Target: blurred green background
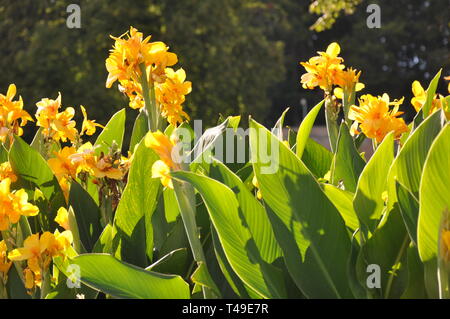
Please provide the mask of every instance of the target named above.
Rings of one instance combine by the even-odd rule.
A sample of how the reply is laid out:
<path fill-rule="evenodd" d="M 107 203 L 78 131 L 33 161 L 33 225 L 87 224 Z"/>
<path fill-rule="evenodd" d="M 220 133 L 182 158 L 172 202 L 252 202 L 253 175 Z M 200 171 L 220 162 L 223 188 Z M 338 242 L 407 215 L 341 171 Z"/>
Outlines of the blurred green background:
<path fill-rule="evenodd" d="M 449 75 L 449 2 L 445 0 L 398 0 L 394 1 L 324 0 L 314 2 L 332 10 L 337 5 L 348 6 L 355 11 L 351 14 L 341 13 L 331 28 L 321 32 L 309 29 L 320 17 L 309 11 L 310 1 L 290 0 L 266 1 L 238 0 L 166 0 L 162 1 L 82 0 L 0 0 L 0 92 L 5 93 L 9 83 L 15 83 L 28 111 L 35 114 L 35 103 L 44 97 L 56 98 L 59 90 L 62 94 L 64 106 L 86 106 L 89 116 L 104 124 L 115 111 L 127 105 L 127 99 L 118 92 L 116 84 L 111 90 L 104 87 L 107 75 L 104 62 L 113 43 L 109 35 L 120 36 L 132 25 L 154 40 L 164 41 L 179 57 L 179 65 L 187 71 L 188 79 L 193 82 L 193 92 L 187 97 L 186 108 L 192 119 L 202 119 L 209 125 L 217 123 L 218 115 L 249 114 L 268 125 L 273 124 L 286 107 L 292 107 L 286 122 L 290 125 L 297 125 L 305 111 L 321 100 L 321 91 L 302 90 L 299 80 L 304 70 L 298 65 L 335 40 L 341 45 L 345 64 L 363 71 L 360 80 L 367 85 L 363 93 L 379 95 L 386 91 L 394 98 L 406 97 L 403 110 L 411 117 L 411 83 L 417 79 L 426 85 L 438 70 L 443 67 L 443 75 Z M 367 6 L 375 2 L 381 6 L 381 29 L 369 29 L 366 24 Z M 70 29 L 66 27 L 67 7 L 71 3 L 79 4 L 81 9 L 81 29 Z M 130 126 L 137 112 L 128 108 L 127 113 Z M 446 83 L 442 81 L 439 90 L 446 93 Z M 333 21 L 319 20 L 329 27 Z M 26 130 L 30 136 L 35 130 Z"/>

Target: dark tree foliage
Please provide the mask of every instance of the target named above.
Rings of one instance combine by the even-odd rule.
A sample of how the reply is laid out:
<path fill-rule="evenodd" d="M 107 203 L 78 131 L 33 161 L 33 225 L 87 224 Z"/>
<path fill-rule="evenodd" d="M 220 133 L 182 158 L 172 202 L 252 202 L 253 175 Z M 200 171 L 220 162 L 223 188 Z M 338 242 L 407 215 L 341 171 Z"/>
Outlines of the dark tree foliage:
<path fill-rule="evenodd" d="M 64 106 L 86 106 L 91 117 L 104 124 L 113 112 L 127 105 L 127 100 L 115 88 L 105 89 L 107 74 L 104 63 L 113 42 L 108 35 L 121 35 L 132 25 L 146 34 L 153 34 L 153 40 L 164 41 L 179 55 L 180 65 L 186 70 L 189 80 L 193 82 L 193 92 L 187 97 L 186 108 L 193 119 L 201 118 L 208 124 L 215 124 L 219 114 L 250 114 L 258 120 L 273 124 L 284 108 L 289 106 L 293 109 L 288 117 L 288 124 L 295 125 L 300 121 L 302 112 L 300 101 L 304 100 L 309 108 L 321 99 L 320 91 L 307 91 L 301 88 L 299 79 L 304 70 L 298 65 L 333 41 L 340 42 L 345 63 L 363 71 L 361 79 L 366 85 L 365 92 L 377 95 L 387 91 L 393 98 L 405 97 L 404 110 L 410 109 L 411 83 L 416 79 L 426 85 L 439 68 L 444 67 L 444 76 L 449 74 L 449 6 L 446 0 L 431 1 L 413 0 L 381 1 L 363 1 L 354 10 L 354 14 L 339 17 L 331 29 L 318 33 L 309 29 L 318 18 L 309 12 L 309 2 L 293 0 L 262 1 L 242 0 L 166 0 L 162 1 L 84 0 L 0 0 L 0 35 L 2 42 L 0 49 L 0 92 L 5 93 L 9 83 L 15 83 L 24 99 L 27 110 L 34 114 L 35 103 L 44 97 L 55 98 L 61 91 Z M 71 2 L 81 6 L 82 29 L 70 29 L 66 27 L 67 7 Z M 368 29 L 366 8 L 369 3 L 378 3 L 381 8 L 382 28 Z M 137 112 L 130 109 L 129 125 Z M 440 91 L 446 90 L 441 82 Z"/>

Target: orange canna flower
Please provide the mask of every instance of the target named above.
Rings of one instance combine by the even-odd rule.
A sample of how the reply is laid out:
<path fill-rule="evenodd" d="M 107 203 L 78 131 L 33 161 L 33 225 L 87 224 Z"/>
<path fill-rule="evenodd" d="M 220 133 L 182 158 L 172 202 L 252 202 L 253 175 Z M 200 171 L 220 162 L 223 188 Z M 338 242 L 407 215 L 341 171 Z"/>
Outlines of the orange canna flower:
<path fill-rule="evenodd" d="M 17 101 L 13 101 L 16 94 L 16 88 L 15 84 L 10 84 L 7 91 L 6 95 L 0 94 L 0 142 L 5 142 L 8 135 L 11 139 L 13 133 L 20 136 L 23 135 L 23 130 L 21 127 L 26 125 L 28 121 L 33 121 L 32 117 L 25 111 L 23 109 L 23 101 L 21 95 Z"/>
<path fill-rule="evenodd" d="M 17 181 L 17 177 L 14 172 L 11 166 L 9 161 L 1 164 L 0 165 L 0 181 L 5 179 L 8 178 L 12 181 L 10 182 L 15 182 Z"/>
<path fill-rule="evenodd" d="M 87 115 L 86 109 L 81 105 L 80 107 L 82 111 L 83 116 L 83 120 L 81 132 L 81 135 L 85 134 L 90 136 L 96 133 L 96 127 L 104 128 L 104 126 L 95 122 L 97 121 L 93 120 L 88 120 Z"/>
<path fill-rule="evenodd" d="M 356 121 L 352 126 L 351 133 L 356 134 L 358 125 L 367 137 L 376 139 L 379 144 L 389 132 L 394 131 L 395 138 L 399 138 L 401 134 L 409 130 L 403 119 L 397 117 L 404 113 L 398 111 L 399 105 L 403 103 L 403 98 L 399 101 L 390 102 L 389 97 L 386 93 L 381 97 L 375 97 L 369 94 L 361 96 L 359 100 L 360 107 L 355 105 L 351 106 L 349 113 L 349 119 Z M 390 105 L 394 105 L 394 109 L 390 109 Z"/>
<path fill-rule="evenodd" d="M 8 272 L 11 266 L 12 262 L 8 260 L 7 253 L 7 248 L 6 244 L 4 240 L 0 241 L 0 280 L 3 275 L 3 280 L 5 280 Z"/>

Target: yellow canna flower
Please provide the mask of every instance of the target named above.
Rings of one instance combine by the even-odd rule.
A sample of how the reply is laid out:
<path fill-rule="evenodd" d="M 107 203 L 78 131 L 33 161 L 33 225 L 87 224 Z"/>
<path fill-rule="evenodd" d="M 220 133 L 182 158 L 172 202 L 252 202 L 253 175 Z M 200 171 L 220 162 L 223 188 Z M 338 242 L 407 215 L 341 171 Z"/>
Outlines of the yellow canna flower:
<path fill-rule="evenodd" d="M 66 230 L 70 230 L 69 222 L 68 217 L 69 215 L 67 210 L 65 207 L 61 207 L 58 211 L 55 220 L 58 224 L 60 226 Z"/>
<path fill-rule="evenodd" d="M 367 137 L 376 139 L 379 144 L 389 132 L 394 131 L 395 138 L 400 138 L 401 134 L 409 130 L 403 119 L 397 117 L 404 113 L 398 111 L 399 105 L 403 103 L 403 98 L 399 101 L 390 102 L 389 97 L 386 93 L 381 97 L 376 97 L 368 94 L 362 96 L 359 100 L 360 107 L 355 105 L 351 106 L 349 113 L 349 118 L 359 124 L 356 125 L 352 125 L 351 133 L 357 133 L 357 126 L 358 125 L 364 133 Z M 389 105 L 394 105 L 394 107 L 391 111 Z"/>
<path fill-rule="evenodd" d="M 10 189 L 11 179 L 7 178 L 0 182 L 0 231 L 7 230 L 11 224 L 16 224 L 19 220 L 21 215 L 28 216 L 33 216 L 37 215 L 39 211 L 38 207 L 28 203 L 28 194 L 22 189 L 15 191 L 11 192 Z"/>
<path fill-rule="evenodd" d="M 160 160 L 155 162 L 152 167 L 152 178 L 160 178 L 163 185 L 173 189 L 173 184 L 171 180 L 170 174 L 170 170 L 176 171 L 181 169 L 179 162 L 180 159 L 174 150 L 176 144 L 174 139 L 168 137 L 158 130 L 157 132 L 150 132 L 146 134 L 145 141 L 145 145 L 150 148 L 154 150 L 159 156 Z"/>
<path fill-rule="evenodd" d="M 167 119 L 170 124 L 176 127 L 185 120 L 189 120 L 188 114 L 183 111 L 182 104 L 185 100 L 185 96 L 191 92 L 192 88 L 192 83 L 188 81 L 185 81 L 186 77 L 186 73 L 182 68 L 176 71 L 170 68 L 166 68 L 165 72 L 166 76 L 166 81 L 163 83 L 155 86 L 155 93 L 156 99 L 160 106 L 162 116 Z"/>
<path fill-rule="evenodd" d="M 10 182 L 15 182 L 17 181 L 17 177 L 14 172 L 11 166 L 9 161 L 1 164 L 0 165 L 0 180 L 4 180 L 4 179 L 8 178 L 12 181 Z"/>
<path fill-rule="evenodd" d="M 53 100 L 46 98 L 42 99 L 40 102 L 36 103 L 38 109 L 36 113 L 37 125 L 44 128 L 43 132 L 44 136 L 49 137 L 56 141 L 62 140 L 64 143 L 68 140 L 74 142 L 79 132 L 75 129 L 76 123 L 73 119 L 76 111 L 71 107 L 66 108 L 63 112 L 57 112 L 61 106 L 61 94 L 59 93 L 57 100 Z"/>
<path fill-rule="evenodd" d="M 53 234 L 49 232 L 45 232 L 41 235 L 37 234 L 33 234 L 26 238 L 24 242 L 24 247 L 15 249 L 8 254 L 8 258 L 12 261 L 27 261 L 27 267 L 24 271 L 25 279 L 25 284 L 27 289 L 33 289 L 35 285 L 40 286 L 41 282 L 41 274 L 48 269 L 53 257 L 61 256 L 61 257 L 65 258 L 68 247 L 72 245 L 73 239 L 72 233 L 68 230 L 61 233 L 57 230 Z"/>
<path fill-rule="evenodd" d="M 82 124 L 81 135 L 83 135 L 85 131 L 85 133 L 90 136 L 91 135 L 95 134 L 96 128 L 97 127 L 105 128 L 104 127 L 104 126 L 95 122 L 95 120 L 88 120 L 87 115 L 86 109 L 81 105 L 80 107 L 82 111 L 83 117 L 83 122 Z"/>
<path fill-rule="evenodd" d="M 67 147 L 67 146 L 54 153 L 55 157 L 48 160 L 48 164 L 57 178 L 68 177 L 75 179 L 77 174 L 77 163 L 72 162 L 71 156 L 76 153 L 75 147 Z"/>
<path fill-rule="evenodd" d="M 422 86 L 419 81 L 414 81 L 412 85 L 412 91 L 414 95 L 415 96 L 411 99 L 411 103 L 417 112 L 419 112 L 422 107 L 425 103 L 427 98 L 427 93 Z M 430 110 L 430 114 L 442 108 L 442 104 L 440 100 L 440 95 L 436 94 L 434 98 L 433 97 L 432 105 Z"/>
<path fill-rule="evenodd" d="M 450 77 L 450 76 L 447 76 L 443 78 L 447 81 L 450 81 Z M 448 93 L 450 93 L 450 82 L 448 84 L 447 90 L 448 88 Z"/>
<path fill-rule="evenodd" d="M 10 84 L 7 91 L 6 95 L 0 94 L 0 142 L 5 142 L 8 135 L 11 139 L 13 134 L 21 136 L 23 133 L 23 129 L 20 127 L 26 125 L 28 121 L 33 121 L 32 117 L 25 111 L 23 109 L 23 101 L 21 95 L 17 101 L 13 101 L 16 94 L 16 88 L 15 84 Z"/>
<path fill-rule="evenodd" d="M 7 248 L 6 244 L 4 240 L 0 241 L 0 279 L 3 275 L 3 279 L 6 279 L 6 276 L 11 266 L 12 262 L 8 260 L 7 253 Z"/>
<path fill-rule="evenodd" d="M 161 184 L 165 187 L 169 187 L 167 188 L 173 189 L 173 184 L 172 179 L 170 175 L 170 168 L 164 161 L 160 160 L 157 160 L 152 166 L 152 178 L 160 178 L 161 180 Z"/>
<path fill-rule="evenodd" d="M 357 73 L 355 69 L 351 68 L 341 72 L 339 77 L 336 78 L 336 83 L 334 83 L 340 87 L 334 88 L 334 94 L 337 98 L 342 99 L 344 95 L 344 91 L 349 93 L 353 90 L 357 92 L 361 91 L 365 86 L 364 84 L 359 82 L 359 78 L 361 74 L 361 70 Z"/>
<path fill-rule="evenodd" d="M 164 71 L 167 66 L 172 66 L 178 62 L 178 58 L 174 53 L 168 52 L 168 47 L 162 42 L 150 42 L 151 35 L 144 39 L 143 34 L 131 26 L 129 31 L 119 37 L 110 36 L 116 41 L 106 61 L 106 67 L 108 72 L 108 76 L 105 87 L 110 88 L 115 81 L 133 80 L 139 82 L 141 75 L 140 65 L 144 64 L 147 69 L 147 74 L 152 76 L 149 79 L 156 82 L 160 82 L 164 81 Z"/>
<path fill-rule="evenodd" d="M 307 73 L 303 74 L 300 81 L 305 89 L 313 89 L 318 86 L 323 90 L 330 92 L 333 85 L 338 83 L 340 77 L 345 65 L 341 64 L 344 60 L 338 56 L 340 52 L 340 46 L 335 42 L 328 45 L 326 52 L 318 52 L 319 56 L 312 57 L 306 62 L 299 63 L 306 69 Z"/>

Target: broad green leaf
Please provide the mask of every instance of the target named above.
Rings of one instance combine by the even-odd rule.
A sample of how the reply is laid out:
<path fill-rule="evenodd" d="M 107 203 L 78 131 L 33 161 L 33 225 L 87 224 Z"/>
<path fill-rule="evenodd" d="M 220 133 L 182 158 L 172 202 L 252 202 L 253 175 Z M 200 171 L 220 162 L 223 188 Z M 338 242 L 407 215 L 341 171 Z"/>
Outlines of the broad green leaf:
<path fill-rule="evenodd" d="M 173 274 L 177 274 L 183 277 L 186 271 L 185 266 L 186 257 L 188 257 L 188 253 L 187 248 L 179 248 L 167 254 L 162 257 L 157 261 L 145 269 L 160 273 Z"/>
<path fill-rule="evenodd" d="M 95 150 L 96 154 L 100 154 L 102 151 L 104 154 L 108 154 L 110 148 L 114 142 L 118 144 L 119 150 L 121 149 L 124 135 L 125 126 L 126 110 L 122 109 L 113 115 L 103 130 L 98 137 L 94 145 L 98 146 Z"/>
<path fill-rule="evenodd" d="M 160 180 L 151 178 L 151 173 L 152 165 L 158 158 L 154 151 L 145 146 L 145 141 L 142 140 L 136 150 L 132 164 L 128 176 L 128 182 L 118 206 L 114 220 L 114 226 L 117 231 L 117 235 L 120 240 L 119 254 L 122 260 L 144 267 L 148 265 L 147 258 L 152 259 L 153 243 L 153 230 L 151 222 L 151 218 L 157 205 L 157 200 L 160 193 Z"/>
<path fill-rule="evenodd" d="M 391 208 L 397 200 L 395 184 L 395 179 L 409 190 L 410 190 L 415 197 L 418 197 L 419 191 L 420 181 L 424 164 L 431 145 L 433 141 L 438 134 L 441 128 L 440 112 L 435 112 L 421 123 L 412 133 L 400 150 L 391 167 L 388 178 L 389 187 L 388 192 L 388 207 Z"/>
<path fill-rule="evenodd" d="M 61 204 L 58 208 L 66 204 L 65 202 L 62 191 L 56 178 L 45 160 L 36 150 L 31 147 L 23 140 L 19 137 L 15 136 L 15 139 L 9 153 L 9 160 L 15 173 L 19 175 L 23 180 L 31 182 L 39 188 L 49 202 L 55 201 L 55 204 Z"/>
<path fill-rule="evenodd" d="M 282 252 L 276 240 L 269 220 L 264 207 L 260 203 L 237 176 L 223 164 L 214 159 L 214 161 L 210 170 L 210 177 L 228 186 L 234 192 L 239 203 L 240 211 L 250 231 L 263 260 L 270 264 L 278 258 L 282 256 Z"/>
<path fill-rule="evenodd" d="M 286 109 L 282 114 L 278 120 L 275 125 L 272 129 L 271 132 L 281 140 L 283 140 L 283 131 L 284 121 L 286 114 L 289 110 L 289 108 L 286 108 Z"/>
<path fill-rule="evenodd" d="M 439 228 L 442 214 L 445 210 L 450 209 L 450 189 L 449 185 L 450 177 L 450 124 L 446 124 L 434 141 L 431 147 L 423 169 L 422 179 L 420 185 L 420 206 L 417 237 L 419 252 L 422 261 L 426 262 L 437 256 Z"/>
<path fill-rule="evenodd" d="M 419 212 L 419 202 L 415 196 L 404 186 L 397 181 L 396 180 L 396 185 L 398 202 L 399 208 L 407 230 L 409 234 L 412 241 L 417 245 L 417 224 Z"/>
<path fill-rule="evenodd" d="M 423 114 L 424 119 L 428 116 L 431 110 L 432 104 L 433 99 L 434 99 L 437 88 L 441 74 L 442 70 L 441 68 L 439 71 L 432 80 L 429 85 L 429 86 L 426 91 L 427 95 L 426 101 L 424 105 L 422 106 Z"/>
<path fill-rule="evenodd" d="M 355 192 L 360 174 L 363 170 L 366 163 L 362 158 L 356 148 L 353 139 L 350 134 L 347 125 L 343 122 L 340 127 L 337 145 L 337 148 L 332 167 L 332 182 L 335 186 L 342 181 L 345 187 L 345 189 L 351 192 Z"/>
<path fill-rule="evenodd" d="M 100 216 L 100 209 L 90 195 L 83 189 L 81 185 L 74 181 L 71 184 L 69 196 L 69 204 L 73 209 L 75 216 L 81 241 L 84 247 L 89 253 L 93 248 L 101 233 Z"/>
<path fill-rule="evenodd" d="M 375 288 L 369 289 L 372 295 L 377 298 L 399 298 L 403 293 L 407 285 L 406 254 L 410 240 L 403 223 L 399 210 L 393 210 L 387 217 L 386 221 L 375 230 L 372 236 L 365 243 L 361 249 L 359 258 L 363 260 L 363 267 L 359 266 L 357 270 L 358 276 L 362 285 L 366 286 L 367 277 L 371 274 L 367 272 L 367 266 L 374 264 L 380 266 L 381 284 L 381 288 Z"/>
<path fill-rule="evenodd" d="M 264 201 L 273 211 L 269 216 L 277 240 L 283 251 L 286 264 L 292 277 L 303 294 L 311 298 L 348 298 L 352 295 L 348 285 L 347 270 L 347 261 L 350 255 L 351 243 L 343 220 L 338 211 L 324 193 L 318 183 L 307 168 L 291 150 L 261 125 L 252 120 L 250 124 L 250 142 L 254 168 L 260 187 Z"/>
<path fill-rule="evenodd" d="M 122 262 L 107 254 L 85 254 L 74 258 L 71 262 L 79 266 L 80 268 L 81 281 L 90 287 L 118 298 L 143 299 L 190 299 L 189 286 L 180 276 L 166 275 L 144 270 L 144 269 Z"/>
<path fill-rule="evenodd" d="M 132 153 L 134 153 L 135 146 L 139 144 L 139 143 L 148 131 L 148 118 L 144 111 L 142 110 L 141 110 L 135 120 L 131 137 L 129 151 Z"/>
<path fill-rule="evenodd" d="M 112 253 L 113 230 L 113 228 L 111 224 L 107 224 L 105 228 L 103 230 L 94 247 L 92 251 L 94 253 Z"/>
<path fill-rule="evenodd" d="M 277 269 L 266 262 L 262 259 L 261 254 L 249 229 L 242 221 L 239 210 L 240 210 L 239 202 L 231 189 L 217 181 L 207 177 L 188 172 L 180 172 L 171 173 L 175 178 L 183 180 L 192 184 L 202 196 L 211 218 L 213 224 L 228 261 L 235 272 L 240 278 L 244 282 L 255 291 L 262 296 L 266 298 L 282 298 L 286 295 L 280 273 L 278 273 Z"/>
<path fill-rule="evenodd" d="M 314 175 L 317 178 L 323 178 L 330 170 L 332 163 L 333 159 L 333 155 L 330 151 L 320 144 L 313 139 L 309 138 L 304 149 L 303 154 L 301 159 L 302 161 Z"/>
<path fill-rule="evenodd" d="M 1 143 L 0 145 L 0 164 L 8 161 L 8 152 Z"/>
<path fill-rule="evenodd" d="M 424 279 L 424 266 L 421 261 L 418 252 L 417 246 L 413 245 L 410 245 L 407 250 L 407 258 L 408 280 L 408 285 L 405 291 L 400 298 L 405 299 L 423 299 L 427 298 Z"/>
<path fill-rule="evenodd" d="M 194 272 L 191 277 L 192 282 L 193 282 L 198 285 L 207 287 L 212 290 L 216 297 L 220 298 L 221 295 L 219 290 L 217 286 L 210 276 L 209 272 L 204 263 L 200 262 L 197 268 Z"/>
<path fill-rule="evenodd" d="M 383 211 L 385 201 L 383 198 L 383 194 L 387 189 L 387 176 L 392 162 L 394 158 L 394 147 L 393 134 L 391 133 L 385 137 L 383 141 L 378 147 L 375 153 L 365 167 L 359 178 L 357 189 L 353 203 L 355 211 L 361 223 L 371 232 L 374 230 Z"/>
<path fill-rule="evenodd" d="M 303 153 L 309 137 L 313 126 L 317 116 L 323 105 L 325 101 L 324 99 L 312 109 L 303 120 L 300 125 L 297 135 L 296 144 L 296 153 L 299 158 L 302 158 Z"/>
<path fill-rule="evenodd" d="M 359 229 L 359 222 L 353 206 L 353 200 L 354 194 L 348 191 L 339 188 L 333 185 L 329 184 L 323 184 L 323 190 L 329 199 L 337 209 L 341 215 L 345 222 L 346 226 L 353 230 Z"/>

